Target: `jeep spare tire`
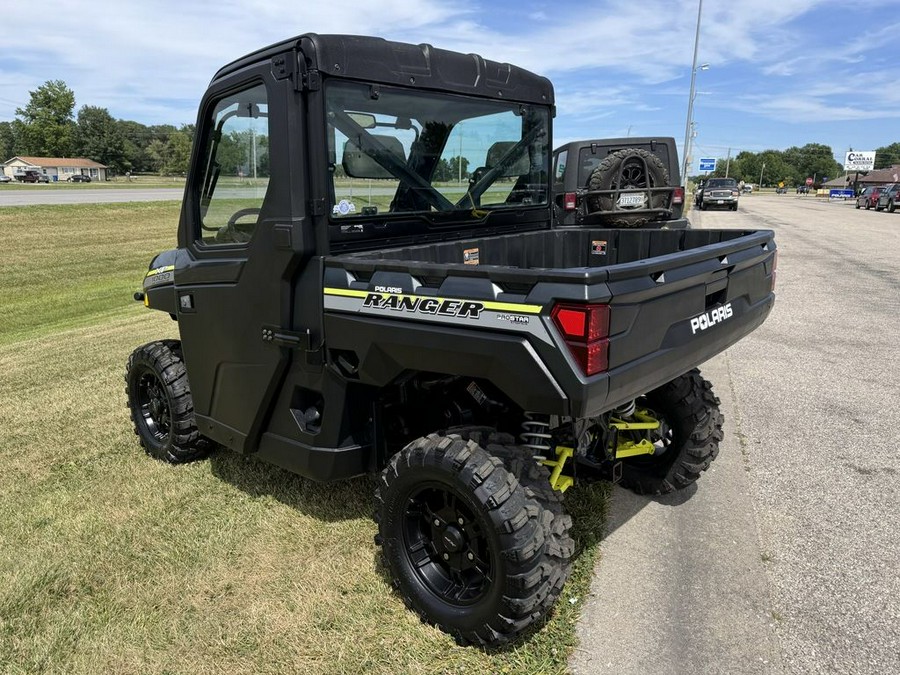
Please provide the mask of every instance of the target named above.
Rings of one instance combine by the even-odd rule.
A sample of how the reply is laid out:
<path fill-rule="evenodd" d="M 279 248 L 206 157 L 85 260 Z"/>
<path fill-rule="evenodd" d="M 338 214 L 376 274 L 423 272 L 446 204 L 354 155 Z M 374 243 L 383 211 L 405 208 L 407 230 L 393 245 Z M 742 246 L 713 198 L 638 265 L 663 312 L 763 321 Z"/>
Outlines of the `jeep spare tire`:
<path fill-rule="evenodd" d="M 589 191 L 601 191 L 618 190 L 613 194 L 591 195 L 587 201 L 589 213 L 601 215 L 605 221 L 611 225 L 621 227 L 637 227 L 657 217 L 652 213 L 632 213 L 649 209 L 664 209 L 669 207 L 670 191 L 662 190 L 648 193 L 646 188 L 661 188 L 669 186 L 669 177 L 665 166 L 655 154 L 638 148 L 626 148 L 609 154 L 592 172 L 588 183 Z"/>

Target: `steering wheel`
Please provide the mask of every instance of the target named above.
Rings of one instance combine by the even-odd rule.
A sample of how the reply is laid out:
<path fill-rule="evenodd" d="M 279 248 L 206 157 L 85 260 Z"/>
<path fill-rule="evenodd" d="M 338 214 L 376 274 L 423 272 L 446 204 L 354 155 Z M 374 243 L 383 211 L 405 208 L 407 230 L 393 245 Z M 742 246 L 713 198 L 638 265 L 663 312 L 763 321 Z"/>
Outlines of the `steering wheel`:
<path fill-rule="evenodd" d="M 219 229 L 215 236 L 216 243 L 244 243 L 249 242 L 252 236 L 252 229 L 248 231 L 238 228 L 237 222 L 242 218 L 249 216 L 258 216 L 262 210 L 258 207 L 252 207 L 239 210 L 230 217 L 226 225 Z M 251 225 L 255 226 L 256 222 Z"/>

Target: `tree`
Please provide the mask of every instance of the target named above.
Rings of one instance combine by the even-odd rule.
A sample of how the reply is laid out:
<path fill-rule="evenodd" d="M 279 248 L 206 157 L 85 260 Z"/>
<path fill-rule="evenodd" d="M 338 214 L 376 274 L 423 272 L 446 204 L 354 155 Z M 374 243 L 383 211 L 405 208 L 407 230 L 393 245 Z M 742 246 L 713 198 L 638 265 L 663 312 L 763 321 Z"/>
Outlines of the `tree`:
<path fill-rule="evenodd" d="M 9 122 L 0 122 L 0 162 L 4 162 L 16 155 L 16 140 L 13 128 L 13 124 Z"/>
<path fill-rule="evenodd" d="M 131 170 L 132 164 L 126 160 L 125 149 L 125 140 L 116 122 L 110 114 L 107 109 L 84 105 L 78 112 L 76 143 L 76 150 L 77 154 L 109 166 L 116 172 L 121 173 Z"/>
<path fill-rule="evenodd" d="M 825 177 L 830 179 L 842 174 L 842 166 L 835 161 L 831 147 L 827 145 L 816 143 L 809 143 L 801 147 L 791 147 L 784 151 L 784 160 L 796 170 L 799 180 L 803 181 L 808 177 L 814 178 L 817 184 L 823 181 Z"/>
<path fill-rule="evenodd" d="M 451 180 L 457 180 L 460 175 L 460 157 L 455 156 L 448 159 Z M 469 178 L 468 169 L 469 160 L 464 155 L 461 159 L 462 164 L 461 169 L 461 175 L 463 179 Z"/>
<path fill-rule="evenodd" d="M 155 170 L 162 175 L 181 175 L 187 172 L 191 153 L 191 139 L 187 134 L 179 131 L 173 131 L 165 142 L 157 137 L 151 141 L 147 148 L 147 153 Z"/>
<path fill-rule="evenodd" d="M 14 124 L 14 129 L 20 145 L 19 152 L 25 155 L 65 157 L 71 156 L 74 149 L 75 133 L 76 129 L 73 114 L 75 103 L 74 92 L 61 80 L 51 80 L 30 93 L 30 101 L 25 107 L 16 109 L 17 118 Z"/>
<path fill-rule="evenodd" d="M 888 168 L 894 165 L 900 165 L 900 142 L 895 142 L 888 145 L 880 147 L 875 150 L 876 154 L 875 159 L 875 169 Z"/>

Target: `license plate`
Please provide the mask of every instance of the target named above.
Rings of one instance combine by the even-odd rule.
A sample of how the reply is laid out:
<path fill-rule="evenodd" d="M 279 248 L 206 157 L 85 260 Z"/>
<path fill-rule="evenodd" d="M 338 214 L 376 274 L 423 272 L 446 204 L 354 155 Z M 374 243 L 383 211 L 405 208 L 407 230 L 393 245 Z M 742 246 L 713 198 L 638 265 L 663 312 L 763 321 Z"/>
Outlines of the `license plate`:
<path fill-rule="evenodd" d="M 717 204 L 720 205 L 724 204 L 724 201 L 723 200 L 719 200 L 718 199 Z"/>
<path fill-rule="evenodd" d="M 621 194 L 617 202 L 618 207 L 630 207 L 643 205 L 645 201 L 645 195 L 642 193 L 629 193 L 627 194 Z"/>

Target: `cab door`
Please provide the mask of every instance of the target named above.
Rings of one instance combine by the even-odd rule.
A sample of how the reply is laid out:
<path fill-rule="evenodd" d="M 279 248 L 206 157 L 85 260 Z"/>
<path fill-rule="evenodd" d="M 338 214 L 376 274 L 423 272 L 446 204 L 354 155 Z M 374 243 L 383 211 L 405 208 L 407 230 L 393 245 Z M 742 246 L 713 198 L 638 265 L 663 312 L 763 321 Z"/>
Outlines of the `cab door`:
<path fill-rule="evenodd" d="M 201 104 L 191 170 L 181 216 L 178 263 L 175 272 L 178 320 L 199 431 L 220 443 L 244 452 L 253 452 L 283 371 L 287 366 L 291 351 L 278 344 L 282 326 L 290 326 L 294 275 L 302 257 L 294 254 L 295 228 L 291 217 L 292 191 L 303 189 L 291 185 L 286 114 L 296 95 L 289 80 L 275 80 L 267 62 L 215 83 Z"/>

